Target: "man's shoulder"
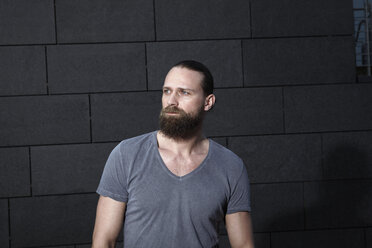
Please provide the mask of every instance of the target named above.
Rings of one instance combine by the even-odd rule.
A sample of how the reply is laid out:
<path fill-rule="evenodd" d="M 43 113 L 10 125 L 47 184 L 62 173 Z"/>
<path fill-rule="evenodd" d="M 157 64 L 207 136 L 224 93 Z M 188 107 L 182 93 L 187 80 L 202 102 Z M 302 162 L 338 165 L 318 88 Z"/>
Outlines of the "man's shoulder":
<path fill-rule="evenodd" d="M 222 145 L 210 139 L 210 141 L 212 144 L 212 148 L 213 160 L 221 162 L 223 164 L 227 163 L 230 165 L 234 165 L 238 167 L 244 166 L 244 164 L 242 160 L 239 156 L 229 149 Z"/>
<path fill-rule="evenodd" d="M 230 159 L 236 160 L 240 160 L 240 157 L 232 151 L 224 146 L 211 139 L 210 138 L 210 142 L 213 143 L 212 148 L 214 150 L 215 154 L 216 155 L 229 158 Z"/>
<path fill-rule="evenodd" d="M 120 142 L 116 147 L 117 150 L 125 151 L 126 153 L 140 150 L 142 147 L 151 145 L 153 143 L 154 135 L 156 135 L 157 130 L 152 132 L 146 133 L 141 135 L 125 139 Z"/>
<path fill-rule="evenodd" d="M 157 131 L 153 131 L 151 132 L 145 133 L 140 135 L 125 139 L 120 142 L 120 144 L 128 145 L 132 145 L 137 143 L 141 143 L 151 139 L 155 135 Z"/>

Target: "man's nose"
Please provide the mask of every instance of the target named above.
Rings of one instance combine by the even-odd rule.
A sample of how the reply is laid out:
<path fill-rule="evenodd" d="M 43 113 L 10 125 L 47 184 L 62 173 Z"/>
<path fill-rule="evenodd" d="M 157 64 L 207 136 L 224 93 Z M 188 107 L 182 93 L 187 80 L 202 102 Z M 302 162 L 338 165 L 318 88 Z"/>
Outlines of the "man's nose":
<path fill-rule="evenodd" d="M 178 105 L 178 101 L 176 92 L 174 92 L 171 94 L 170 95 L 168 99 L 168 105 L 176 105 L 176 106 Z"/>

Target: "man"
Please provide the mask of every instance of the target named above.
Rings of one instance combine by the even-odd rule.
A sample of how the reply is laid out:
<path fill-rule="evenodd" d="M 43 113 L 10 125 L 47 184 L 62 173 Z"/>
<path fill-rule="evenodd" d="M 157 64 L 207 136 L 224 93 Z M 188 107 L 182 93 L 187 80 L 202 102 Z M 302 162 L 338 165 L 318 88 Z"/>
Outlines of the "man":
<path fill-rule="evenodd" d="M 107 162 L 97 191 L 100 195 L 93 237 L 93 248 L 113 247 L 124 220 L 124 248 L 150 247 L 193 248 L 203 247 L 207 248 L 218 247 L 218 224 L 224 220 L 232 248 L 253 247 L 253 242 L 250 213 L 249 184 L 246 169 L 241 159 L 224 147 L 204 137 L 202 133 L 202 126 L 205 115 L 215 104 L 215 97 L 213 93 L 213 77 L 204 65 L 195 61 L 184 61 L 177 64 L 168 72 L 163 86 L 162 107 L 159 119 L 160 130 L 122 141 L 111 153 Z"/>

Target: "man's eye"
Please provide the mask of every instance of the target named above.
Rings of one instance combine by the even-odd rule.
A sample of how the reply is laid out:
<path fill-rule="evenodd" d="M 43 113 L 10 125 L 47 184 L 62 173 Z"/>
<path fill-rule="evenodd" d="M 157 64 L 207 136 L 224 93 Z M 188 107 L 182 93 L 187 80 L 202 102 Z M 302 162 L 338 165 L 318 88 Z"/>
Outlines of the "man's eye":
<path fill-rule="evenodd" d="M 170 92 L 170 90 L 166 89 L 164 89 L 163 92 L 165 94 L 169 94 Z"/>
<path fill-rule="evenodd" d="M 182 91 L 182 94 L 185 95 L 189 95 L 189 92 L 187 91 Z"/>

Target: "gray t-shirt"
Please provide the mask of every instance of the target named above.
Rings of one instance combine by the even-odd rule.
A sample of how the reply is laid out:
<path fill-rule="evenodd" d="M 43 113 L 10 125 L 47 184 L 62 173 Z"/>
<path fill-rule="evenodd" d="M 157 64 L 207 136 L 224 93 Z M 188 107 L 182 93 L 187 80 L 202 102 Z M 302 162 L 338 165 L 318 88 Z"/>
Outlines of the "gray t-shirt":
<path fill-rule="evenodd" d="M 97 192 L 98 194 L 109 197 L 115 200 L 127 203 L 124 224 L 124 248 L 168 248 L 196 248 L 200 247 L 209 248 L 218 247 L 218 223 L 224 220 L 226 214 L 243 211 L 250 211 L 250 191 L 247 171 L 241 159 L 232 152 L 210 139 L 209 151 L 203 162 L 194 170 L 185 176 L 179 177 L 172 173 L 165 165 L 158 150 L 156 135 L 157 131 L 122 141 L 114 148 L 107 161 Z"/>

